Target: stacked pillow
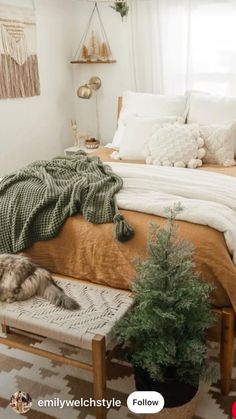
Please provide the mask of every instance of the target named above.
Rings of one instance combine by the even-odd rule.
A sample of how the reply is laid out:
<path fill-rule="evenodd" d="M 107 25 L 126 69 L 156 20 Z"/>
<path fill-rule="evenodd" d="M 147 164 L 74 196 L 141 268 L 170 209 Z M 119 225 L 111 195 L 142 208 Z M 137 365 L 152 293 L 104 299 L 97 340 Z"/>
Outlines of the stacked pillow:
<path fill-rule="evenodd" d="M 236 98 L 220 98 L 206 94 L 192 93 L 187 104 L 185 96 L 169 96 L 127 92 L 123 96 L 123 105 L 119 120 L 118 127 L 112 145 L 119 149 L 118 158 L 134 160 L 145 160 L 149 164 L 153 164 L 194 168 L 200 166 L 202 162 L 219 164 L 227 166 L 235 165 L 236 145 Z M 187 124 L 184 124 L 187 115 Z"/>
<path fill-rule="evenodd" d="M 127 136 L 125 136 L 125 127 L 127 122 L 127 118 L 134 116 L 142 118 L 154 118 L 154 119 L 170 117 L 181 118 L 185 119 L 185 114 L 187 99 L 185 96 L 170 96 L 154 94 L 142 93 L 136 93 L 128 91 L 123 94 L 122 105 L 122 109 L 119 117 L 118 126 L 117 130 L 113 139 L 112 146 L 115 148 L 120 148 L 122 143 L 127 140 Z"/>
<path fill-rule="evenodd" d="M 153 127 L 157 124 L 164 124 L 162 123 L 174 124 L 178 123 L 179 124 L 184 123 L 184 119 L 180 117 L 166 117 L 158 118 L 138 117 L 133 116 L 127 117 L 124 121 L 124 131 L 123 138 L 120 144 L 119 151 L 119 158 L 122 159 L 141 160 L 145 160 L 148 153 L 148 142 L 153 130 Z"/>
<path fill-rule="evenodd" d="M 202 159 L 205 155 L 204 142 L 200 135 L 200 130 L 198 124 L 184 125 L 177 125 L 164 124 L 162 125 L 157 125 L 154 130 L 148 144 L 149 153 L 146 159 L 146 164 L 151 164 L 168 166 L 196 168 L 202 165 Z"/>
<path fill-rule="evenodd" d="M 236 123 L 229 126 L 222 126 L 212 125 L 200 126 L 200 132 L 203 139 L 204 137 L 204 147 L 206 151 L 203 161 L 205 163 L 209 163 L 218 164 L 226 166 L 232 166 L 236 164 L 234 159 L 235 153 L 236 131 Z"/>
<path fill-rule="evenodd" d="M 234 123 L 236 122 L 236 97 L 223 97 L 197 93 L 192 93 L 189 100 L 187 122 L 188 124 L 197 123 L 204 127 L 203 131 L 208 137 L 208 146 L 211 148 L 218 148 L 217 142 L 222 144 L 222 150 L 224 153 L 224 143 L 227 150 L 226 152 L 228 157 L 224 160 L 234 160 L 234 156 L 236 156 L 236 135 Z M 212 153 L 206 153 L 206 162 L 223 164 L 217 157 L 213 157 Z"/>
<path fill-rule="evenodd" d="M 198 123 L 202 125 L 212 125 L 216 124 L 221 125 L 227 125 L 236 121 L 236 97 L 228 97 L 214 96 L 209 94 L 199 93 L 191 93 L 188 104 L 188 108 L 187 123 Z"/>

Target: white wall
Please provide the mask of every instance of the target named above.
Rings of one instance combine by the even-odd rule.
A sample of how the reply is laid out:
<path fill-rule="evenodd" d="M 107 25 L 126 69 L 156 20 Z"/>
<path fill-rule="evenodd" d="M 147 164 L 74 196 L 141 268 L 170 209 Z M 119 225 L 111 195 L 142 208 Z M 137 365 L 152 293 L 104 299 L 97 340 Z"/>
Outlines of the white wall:
<path fill-rule="evenodd" d="M 41 87 L 41 96 L 21 99 L 0 100 L 0 174 L 14 170 L 37 159 L 48 159 L 61 153 L 65 147 L 73 142 L 70 126 L 70 119 L 74 117 L 73 82 L 70 60 L 73 53 L 73 43 L 74 35 L 72 29 L 75 25 L 74 3 L 68 0 L 35 0 L 37 23 L 37 37 L 40 81 Z"/>
<path fill-rule="evenodd" d="M 81 65 L 71 65 L 70 61 L 78 45 L 87 23 L 94 3 L 77 0 L 35 0 L 37 24 L 37 45 L 41 91 L 41 96 L 31 98 L 0 100 L 0 175 L 16 169 L 38 159 L 49 159 L 56 155 L 62 154 L 65 147 L 73 144 L 73 138 L 70 127 L 70 120 L 76 117 L 80 131 L 87 131 L 92 135 L 96 135 L 95 97 L 89 100 L 78 99 L 76 93 L 78 87 L 88 81 L 91 76 L 99 76 L 102 80 L 102 87 L 98 92 L 99 110 L 102 139 L 103 143 L 111 141 L 116 127 L 117 99 L 125 89 L 133 89 L 132 62 L 130 51 L 130 30 L 129 19 L 122 22 L 120 16 L 106 4 L 100 2 L 99 6 L 114 58 L 118 60 L 116 64 Z M 22 0 L 7 0 L 12 3 L 22 2 Z M 23 0 L 26 3 L 32 0 Z"/>
<path fill-rule="evenodd" d="M 113 57 L 117 60 L 117 64 L 86 64 L 73 66 L 74 84 L 74 97 L 77 121 L 80 130 L 84 131 L 89 131 L 92 135 L 96 135 L 95 105 L 95 101 L 94 97 L 89 100 L 79 99 L 76 95 L 76 91 L 78 87 L 88 81 L 91 76 L 99 76 L 102 81 L 102 87 L 98 92 L 98 96 L 102 141 L 105 143 L 111 141 L 116 127 L 117 103 L 118 96 L 125 90 L 134 88 L 133 84 L 131 51 L 130 38 L 130 26 L 129 19 L 122 22 L 119 14 L 109 7 L 108 4 L 100 3 L 99 7 L 108 38 L 112 51 Z M 74 45 L 75 50 L 78 45 L 87 24 L 91 11 L 93 7 L 93 3 L 78 0 L 76 4 L 76 17 L 77 21 Z"/>

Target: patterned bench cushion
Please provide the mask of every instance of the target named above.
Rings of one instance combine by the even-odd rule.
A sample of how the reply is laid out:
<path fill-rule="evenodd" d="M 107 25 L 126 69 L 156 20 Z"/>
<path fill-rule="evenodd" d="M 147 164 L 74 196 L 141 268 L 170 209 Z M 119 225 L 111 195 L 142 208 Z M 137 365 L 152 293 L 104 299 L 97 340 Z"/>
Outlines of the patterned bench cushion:
<path fill-rule="evenodd" d="M 92 341 L 93 337 L 97 334 L 105 336 L 107 345 L 111 342 L 111 330 L 115 322 L 125 314 L 132 305 L 133 301 L 130 292 L 115 289 L 88 283 L 83 281 L 63 279 L 58 279 L 54 277 L 56 281 L 65 291 L 70 296 L 76 299 L 81 307 L 78 311 L 69 311 L 56 307 L 40 297 L 35 297 L 23 302 L 18 302 L 9 304 L 5 303 L 0 303 L 0 324 L 4 324 L 19 329 L 73 345 L 85 349 L 91 349 Z"/>

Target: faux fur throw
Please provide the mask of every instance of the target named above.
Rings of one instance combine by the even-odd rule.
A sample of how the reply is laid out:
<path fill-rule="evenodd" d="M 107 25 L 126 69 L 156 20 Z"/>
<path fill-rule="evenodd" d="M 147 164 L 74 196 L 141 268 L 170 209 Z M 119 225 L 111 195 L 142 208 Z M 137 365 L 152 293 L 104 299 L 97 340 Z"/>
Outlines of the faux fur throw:
<path fill-rule="evenodd" d="M 115 222 L 115 234 L 117 239 L 121 241 L 128 240 L 133 234 L 133 229 L 127 224 L 122 215 L 118 214 L 114 195 L 122 188 L 123 182 L 119 175 L 114 174 L 109 166 L 105 165 L 96 157 L 89 158 L 85 153 L 81 152 L 71 157 L 55 158 L 51 161 L 38 161 L 12 174 L 5 176 L 0 183 L 0 224 L 1 228 L 0 241 L 0 253 L 15 253 L 22 250 L 37 241 L 50 239 L 56 236 L 67 218 L 77 213 L 82 213 L 86 220 L 97 224 Z"/>

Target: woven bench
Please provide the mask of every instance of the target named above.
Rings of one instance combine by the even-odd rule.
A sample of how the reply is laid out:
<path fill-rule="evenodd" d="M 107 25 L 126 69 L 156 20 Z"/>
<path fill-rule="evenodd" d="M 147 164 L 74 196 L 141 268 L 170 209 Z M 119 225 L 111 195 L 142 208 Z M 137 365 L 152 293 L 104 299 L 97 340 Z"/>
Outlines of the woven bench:
<path fill-rule="evenodd" d="M 63 288 L 68 295 L 76 299 L 80 305 L 80 310 L 76 311 L 69 311 L 58 308 L 41 298 L 36 297 L 26 301 L 9 304 L 5 303 L 0 303 L 0 322 L 4 336 L 0 338 L 0 343 L 4 344 L 10 347 L 21 349 L 47 358 L 93 372 L 94 400 L 100 400 L 105 398 L 106 386 L 106 364 L 116 346 L 112 341 L 111 330 L 115 322 L 124 315 L 132 305 L 133 301 L 130 293 L 125 291 L 118 290 L 81 281 L 55 276 L 54 277 L 59 285 Z M 37 336 L 41 336 L 72 345 L 81 349 L 92 351 L 92 364 L 83 362 L 25 344 L 24 340 L 21 340 L 22 332 L 27 332 Z M 96 419 L 102 419 L 106 418 L 106 409 L 101 407 L 96 407 Z"/>

